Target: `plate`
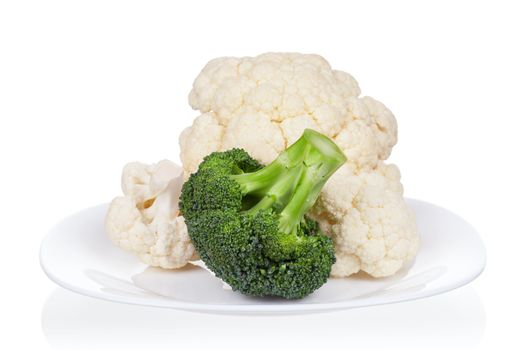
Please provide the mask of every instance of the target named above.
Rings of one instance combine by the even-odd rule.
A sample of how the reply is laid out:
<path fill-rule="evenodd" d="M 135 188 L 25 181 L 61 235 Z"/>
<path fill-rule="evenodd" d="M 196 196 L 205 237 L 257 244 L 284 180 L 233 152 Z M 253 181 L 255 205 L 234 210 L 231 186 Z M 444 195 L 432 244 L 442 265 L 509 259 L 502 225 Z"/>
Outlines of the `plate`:
<path fill-rule="evenodd" d="M 474 228 L 459 216 L 445 209 L 429 203 L 413 199 L 405 199 L 415 212 L 422 245 L 416 259 L 397 274 L 388 278 L 375 279 L 361 273 L 348 278 L 330 280 L 322 287 L 304 299 L 294 301 L 277 298 L 259 298 L 249 297 L 225 288 L 222 281 L 200 267 L 189 266 L 179 270 L 166 270 L 149 267 L 139 261 L 136 257 L 117 248 L 107 237 L 102 224 L 109 204 L 86 209 L 66 218 L 53 228 L 41 244 L 40 255 L 41 266 L 50 279 L 65 288 L 81 294 L 111 301 L 148 306 L 171 308 L 201 312 L 243 314 L 265 314 L 322 312 L 406 301 L 431 296 L 457 288 L 471 281 L 481 273 L 485 265 L 486 257 L 484 245 Z"/>

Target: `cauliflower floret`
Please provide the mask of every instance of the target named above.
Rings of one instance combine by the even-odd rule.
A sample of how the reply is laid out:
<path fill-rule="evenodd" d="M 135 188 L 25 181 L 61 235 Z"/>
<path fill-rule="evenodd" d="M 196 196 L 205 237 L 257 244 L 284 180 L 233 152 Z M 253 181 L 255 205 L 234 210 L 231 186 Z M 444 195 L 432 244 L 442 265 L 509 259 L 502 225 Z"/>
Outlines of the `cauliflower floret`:
<path fill-rule="evenodd" d="M 287 145 L 291 145 L 303 134 L 304 130 L 308 128 L 320 132 L 322 132 L 318 126 L 315 122 L 309 115 L 305 114 L 291 118 L 285 119 L 281 124 L 281 128 Z"/>
<path fill-rule="evenodd" d="M 183 181 L 182 168 L 166 159 L 154 165 L 148 165 L 136 162 L 127 164 L 123 169 L 122 180 L 122 187 L 124 196 L 115 198 L 111 203 L 105 221 L 105 227 L 110 239 L 119 247 L 137 255 L 141 261 L 151 266 L 159 266 L 165 268 L 179 268 L 187 264 L 193 257 L 195 251 L 188 234 L 183 217 L 178 215 L 178 201 Z"/>
<path fill-rule="evenodd" d="M 333 238 L 336 248 L 337 261 L 332 270 L 332 276 L 339 277 L 348 276 L 362 270 L 375 277 L 382 277 L 392 275 L 402 267 L 404 263 L 412 260 L 417 253 L 419 238 L 413 213 L 404 202 L 399 172 L 395 165 L 386 165 L 381 163 L 376 170 L 362 172 L 355 176 L 347 164 L 337 171 L 328 181 L 312 213 L 313 217 L 319 221 L 324 232 Z"/>
<path fill-rule="evenodd" d="M 245 147 L 259 161 L 268 162 L 296 140 L 305 128 L 312 128 L 332 138 L 347 155 L 357 171 L 362 168 L 373 169 L 378 161 L 386 159 L 396 141 L 397 127 L 393 114 L 382 104 L 369 97 L 359 97 L 360 91 L 358 84 L 352 76 L 344 72 L 332 70 L 328 62 L 318 55 L 306 55 L 294 53 L 268 53 L 255 57 L 235 58 L 231 57 L 214 59 L 207 64 L 196 79 L 189 95 L 189 105 L 203 113 L 190 129 L 186 129 L 180 137 L 181 156 L 186 176 L 195 171 L 203 157 L 214 150 L 223 150 L 234 146 Z"/>
<path fill-rule="evenodd" d="M 255 57 L 229 58 L 217 58 L 207 64 L 196 79 L 189 95 L 190 106 L 204 114 L 197 118 L 192 127 L 186 129 L 180 136 L 181 157 L 186 177 L 196 170 L 203 157 L 212 152 L 237 147 L 245 148 L 252 156 L 264 163 L 268 163 L 299 137 L 307 127 L 326 134 L 340 147 L 347 157 L 347 163 L 330 178 L 311 214 L 319 221 L 322 231 L 334 238 L 337 260 L 332 272 L 332 276 L 347 276 L 362 270 L 376 277 L 392 275 L 416 255 L 419 242 L 415 219 L 404 201 L 399 171 L 396 166 L 384 164 L 397 140 L 397 123 L 392 113 L 380 102 L 368 96 L 362 97 L 357 81 L 347 73 L 331 69 L 329 63 L 320 56 L 291 53 L 268 53 Z"/>
<path fill-rule="evenodd" d="M 222 126 L 218 123 L 214 113 L 205 113 L 195 119 L 192 126 L 183 130 L 179 138 L 180 148 L 186 150 L 185 152 L 181 152 L 180 157 L 183 164 L 186 164 L 185 171 L 187 176 L 190 172 L 188 169 L 196 170 L 204 157 L 214 151 L 221 149 L 223 135 L 224 131 Z"/>
<path fill-rule="evenodd" d="M 385 105 L 378 101 L 370 97 L 366 96 L 361 100 L 365 104 L 369 114 L 372 118 L 374 125 L 374 129 L 377 129 L 375 135 L 375 139 L 377 146 L 378 154 L 378 158 L 384 160 L 388 158 L 394 145 L 397 143 L 397 125 L 395 117 L 389 109 L 385 107 Z"/>
<path fill-rule="evenodd" d="M 273 123 L 261 112 L 256 112 L 238 115 L 229 120 L 226 130 L 222 145 L 223 150 L 239 147 L 244 149 L 252 155 L 256 159 L 264 163 L 269 163 L 275 159 L 285 147 L 284 146 L 285 143 L 279 127 Z M 252 134 L 246 131 L 254 127 L 259 132 Z"/>

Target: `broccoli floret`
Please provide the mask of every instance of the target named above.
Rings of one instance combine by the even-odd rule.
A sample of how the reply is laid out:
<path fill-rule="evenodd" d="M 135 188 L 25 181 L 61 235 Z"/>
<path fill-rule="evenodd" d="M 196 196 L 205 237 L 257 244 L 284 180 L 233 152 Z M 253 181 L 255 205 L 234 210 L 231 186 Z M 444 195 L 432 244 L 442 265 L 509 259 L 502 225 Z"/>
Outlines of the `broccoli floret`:
<path fill-rule="evenodd" d="M 332 240 L 321 233 L 317 223 L 306 216 L 306 212 L 313 206 L 323 186 L 331 175 L 345 162 L 346 158 L 337 146 L 328 138 L 312 130 L 306 129 L 303 135 L 265 168 L 241 149 L 213 153 L 204 158 L 198 169 L 183 186 L 180 202 L 180 208 L 187 224 L 189 234 L 201 258 L 210 269 L 234 289 L 246 294 L 256 296 L 277 296 L 293 299 L 301 298 L 311 293 L 326 282 L 335 259 Z"/>

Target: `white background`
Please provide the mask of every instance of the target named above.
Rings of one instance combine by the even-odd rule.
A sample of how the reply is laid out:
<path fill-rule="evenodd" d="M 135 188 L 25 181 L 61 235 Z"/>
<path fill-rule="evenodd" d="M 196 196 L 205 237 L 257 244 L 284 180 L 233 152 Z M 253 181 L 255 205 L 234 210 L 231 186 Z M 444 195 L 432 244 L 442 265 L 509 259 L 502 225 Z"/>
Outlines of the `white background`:
<path fill-rule="evenodd" d="M 411 2 L 285 1 L 222 1 L 180 2 L 138 1 L 1 1 L 0 6 L 0 77 L 1 227 L 0 348 L 54 349 L 143 347 L 154 343 L 157 349 L 209 346 L 230 348 L 284 346 L 311 348 L 438 348 L 525 349 L 527 212 L 526 160 L 527 144 L 527 12 L 520 1 Z M 178 134 L 197 114 L 186 103 L 193 79 L 208 60 L 218 56 L 254 55 L 268 51 L 296 51 L 322 54 L 334 68 L 349 71 L 360 83 L 363 93 L 383 101 L 395 114 L 399 124 L 399 142 L 390 158 L 402 171 L 406 195 L 439 204 L 460 214 L 478 229 L 488 249 L 488 266 L 478 280 L 454 292 L 414 302 L 311 316 L 250 318 L 213 316 L 114 304 L 78 296 L 58 288 L 39 270 L 38 247 L 47 230 L 59 219 L 82 208 L 107 201 L 120 192 L 119 181 L 122 164 L 132 160 L 154 162 L 163 158 L 178 160 Z"/>

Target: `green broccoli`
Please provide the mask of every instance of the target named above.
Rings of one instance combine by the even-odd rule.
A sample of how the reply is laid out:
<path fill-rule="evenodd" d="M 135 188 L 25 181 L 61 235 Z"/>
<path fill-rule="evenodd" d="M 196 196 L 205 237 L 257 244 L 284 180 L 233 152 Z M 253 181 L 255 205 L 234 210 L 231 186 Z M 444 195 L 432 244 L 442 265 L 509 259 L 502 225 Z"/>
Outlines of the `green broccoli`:
<path fill-rule="evenodd" d="M 189 234 L 200 256 L 210 270 L 236 290 L 252 296 L 278 296 L 290 299 L 301 298 L 311 293 L 326 282 L 335 259 L 333 246 L 330 238 L 321 234 L 317 222 L 304 215 L 314 204 L 323 186 L 329 178 L 346 160 L 342 152 L 329 138 L 312 130 L 306 129 L 301 137 L 265 168 L 241 149 L 213 153 L 204 158 L 198 169 L 183 186 L 180 202 L 180 209 L 185 219 Z"/>

